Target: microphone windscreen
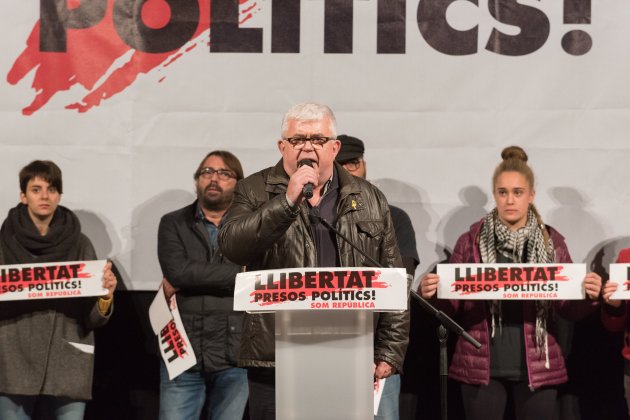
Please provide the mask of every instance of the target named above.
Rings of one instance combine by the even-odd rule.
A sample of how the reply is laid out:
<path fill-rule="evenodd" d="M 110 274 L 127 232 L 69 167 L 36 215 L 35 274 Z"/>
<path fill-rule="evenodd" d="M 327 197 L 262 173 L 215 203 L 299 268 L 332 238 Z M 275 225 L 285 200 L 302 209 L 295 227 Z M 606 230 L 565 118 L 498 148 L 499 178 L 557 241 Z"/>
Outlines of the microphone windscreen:
<path fill-rule="evenodd" d="M 306 166 L 313 167 L 313 165 L 312 160 L 308 159 L 303 159 L 298 162 L 298 167 L 300 167 L 306 165 Z"/>
<path fill-rule="evenodd" d="M 309 199 L 313 197 L 313 184 L 309 182 L 309 183 L 305 184 L 303 188 L 303 196 L 307 199 Z M 305 165 L 311 167 L 313 167 L 313 162 L 309 159 L 303 159 L 298 162 L 298 167 L 304 166 Z"/>

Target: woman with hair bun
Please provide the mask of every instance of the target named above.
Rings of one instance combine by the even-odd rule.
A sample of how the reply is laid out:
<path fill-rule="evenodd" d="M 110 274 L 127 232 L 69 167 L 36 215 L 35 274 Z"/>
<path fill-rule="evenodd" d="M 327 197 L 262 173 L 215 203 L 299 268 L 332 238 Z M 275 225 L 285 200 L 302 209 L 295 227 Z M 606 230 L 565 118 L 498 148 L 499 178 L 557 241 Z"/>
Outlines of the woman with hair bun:
<path fill-rule="evenodd" d="M 482 344 L 479 350 L 461 338 L 457 342 L 449 370 L 449 376 L 461 383 L 462 400 L 467 419 L 503 419 L 508 396 L 512 398 L 517 419 L 553 419 L 558 385 L 568 380 L 562 351 L 556 340 L 554 319 L 558 315 L 571 319 L 577 319 L 590 313 L 596 306 L 601 287 L 601 279 L 596 273 L 588 273 L 582 283 L 588 299 L 581 301 L 514 300 L 498 301 L 470 300 L 438 301 L 444 310 L 455 315 L 469 334 Z M 572 263 L 571 258 L 563 237 L 551 227 L 544 224 L 533 203 L 535 195 L 533 170 L 527 165 L 528 156 L 522 148 L 512 145 L 501 152 L 502 162 L 496 167 L 493 177 L 493 196 L 497 206 L 481 220 L 473 224 L 468 231 L 459 237 L 449 263 Z M 427 274 L 421 281 L 419 291 L 424 298 L 434 298 L 440 277 L 435 274 Z"/>

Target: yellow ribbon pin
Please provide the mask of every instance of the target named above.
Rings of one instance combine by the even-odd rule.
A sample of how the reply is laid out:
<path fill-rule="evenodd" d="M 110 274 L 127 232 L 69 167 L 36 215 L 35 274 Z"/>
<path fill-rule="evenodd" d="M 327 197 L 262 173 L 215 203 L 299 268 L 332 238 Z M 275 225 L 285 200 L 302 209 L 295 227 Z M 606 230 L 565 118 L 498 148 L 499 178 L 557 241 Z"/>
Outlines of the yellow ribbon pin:
<path fill-rule="evenodd" d="M 354 209 L 352 210 L 356 210 L 357 204 L 355 200 L 352 200 L 351 205 L 351 207 Z"/>

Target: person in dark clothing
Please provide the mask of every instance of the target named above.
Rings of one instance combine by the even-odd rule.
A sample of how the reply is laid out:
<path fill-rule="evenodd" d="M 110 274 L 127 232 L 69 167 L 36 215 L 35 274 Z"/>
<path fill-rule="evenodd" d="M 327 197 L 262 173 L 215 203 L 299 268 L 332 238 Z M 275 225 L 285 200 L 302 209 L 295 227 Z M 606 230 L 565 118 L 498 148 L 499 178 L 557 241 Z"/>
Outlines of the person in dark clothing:
<path fill-rule="evenodd" d="M 199 419 L 202 412 L 207 413 L 207 419 L 218 420 L 232 420 L 242 418 L 248 397 L 246 370 L 237 367 L 242 323 L 242 313 L 233 311 L 233 298 L 235 277 L 241 268 L 224 257 L 217 245 L 217 235 L 225 214 L 232 202 L 233 191 L 238 180 L 243 179 L 243 172 L 240 162 L 232 153 L 225 151 L 213 151 L 204 157 L 194 175 L 197 198 L 192 204 L 163 216 L 158 230 L 158 257 L 164 277 L 163 286 L 167 296 L 175 295 L 183 324 L 197 359 L 197 364 L 170 381 L 165 365 L 161 364 L 160 405 L 160 420 Z"/>
<path fill-rule="evenodd" d="M 415 233 L 409 216 L 405 211 L 390 204 L 389 208 L 403 264 L 409 276 L 413 279 L 416 268 L 420 262 L 416 246 Z M 341 144 L 340 150 L 336 157 L 336 161 L 342 165 L 350 174 L 365 179 L 367 178 L 367 164 L 364 157 L 365 149 L 363 141 L 353 136 L 342 134 L 337 137 Z M 378 412 L 374 419 L 383 420 L 396 420 L 400 417 L 399 408 L 399 397 L 401 389 L 401 377 L 400 373 L 394 373 L 385 383 Z"/>
<path fill-rule="evenodd" d="M 276 143 L 282 158 L 276 165 L 254 174 L 238 183 L 228 217 L 219 234 L 219 245 L 227 257 L 251 270 L 297 267 L 364 267 L 365 258 L 344 241 L 337 241 L 334 235 L 320 224 L 312 227 L 308 216 L 313 206 L 319 210 L 319 214 L 384 267 L 402 267 L 401 260 L 387 202 L 382 192 L 365 180 L 352 176 L 334 161 L 340 145 L 336 137 L 336 122 L 332 110 L 324 105 L 308 103 L 293 106 L 284 116 L 280 138 Z M 275 318 L 273 313 L 260 314 L 246 314 L 242 339 L 240 365 L 247 367 L 250 386 L 250 419 L 275 419 Z M 401 369 L 408 341 L 408 311 L 375 314 L 374 349 L 374 377 L 385 379 Z M 312 184 L 313 189 L 311 198 L 304 197 L 304 186 Z M 310 159 L 312 166 L 298 164 L 305 159 Z"/>
<path fill-rule="evenodd" d="M 596 308 L 601 286 L 601 277 L 595 273 L 588 273 L 582 283 L 587 297 L 586 301 L 509 300 L 504 301 L 463 300 L 439 301 L 444 310 L 457 315 L 467 332 L 481 343 L 482 347 L 478 350 L 460 337 L 456 344 L 448 375 L 461 383 L 462 398 L 466 417 L 470 419 L 503 419 L 508 394 L 512 395 L 517 419 L 554 419 L 558 385 L 568 381 L 564 358 L 557 339 L 554 317 L 558 315 L 574 319 L 585 316 Z M 527 164 L 528 156 L 521 147 L 513 146 L 502 150 L 502 161 L 495 170 L 493 178 L 493 195 L 497 206 L 484 219 L 472 225 L 469 231 L 459 237 L 449 263 L 571 263 L 571 258 L 563 238 L 556 230 L 544 224 L 533 203 L 535 194 L 533 172 Z M 428 274 L 421 279 L 420 292 L 427 299 L 435 297 L 439 278 L 436 274 Z"/>
<path fill-rule="evenodd" d="M 86 403 L 91 397 L 94 360 L 94 329 L 107 323 L 112 313 L 113 296 L 117 280 L 108 261 L 103 272 L 103 287 L 107 289 L 107 295 L 100 297 L 82 297 L 18 301 L 5 301 L 0 303 L 0 419 L 30 419 L 36 412 L 55 419 L 74 420 L 83 419 Z M 71 210 L 59 205 L 62 193 L 62 174 L 55 162 L 35 160 L 20 171 L 20 204 L 11 209 L 0 230 L 0 265 L 97 260 L 91 241 L 82 233 L 79 220 Z"/>

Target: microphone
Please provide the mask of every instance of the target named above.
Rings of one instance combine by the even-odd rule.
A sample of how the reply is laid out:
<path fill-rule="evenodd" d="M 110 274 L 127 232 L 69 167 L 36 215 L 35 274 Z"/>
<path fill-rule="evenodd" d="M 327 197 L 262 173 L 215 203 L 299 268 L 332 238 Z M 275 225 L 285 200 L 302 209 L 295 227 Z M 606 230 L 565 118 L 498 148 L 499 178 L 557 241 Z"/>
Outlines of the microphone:
<path fill-rule="evenodd" d="M 303 186 L 302 195 L 307 199 L 309 199 L 313 197 L 313 190 L 314 186 L 313 184 L 309 182 Z M 311 159 L 301 159 L 298 164 L 298 168 L 305 165 L 311 167 L 312 169 L 313 165 Z"/>

